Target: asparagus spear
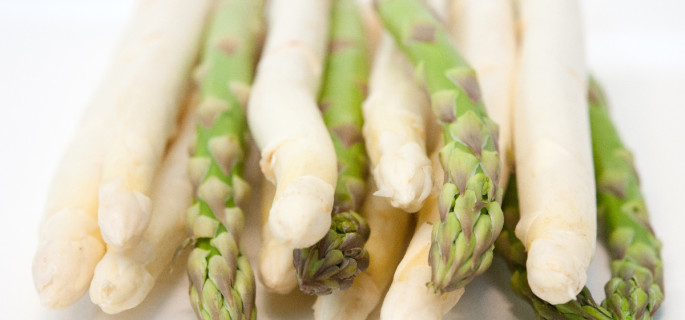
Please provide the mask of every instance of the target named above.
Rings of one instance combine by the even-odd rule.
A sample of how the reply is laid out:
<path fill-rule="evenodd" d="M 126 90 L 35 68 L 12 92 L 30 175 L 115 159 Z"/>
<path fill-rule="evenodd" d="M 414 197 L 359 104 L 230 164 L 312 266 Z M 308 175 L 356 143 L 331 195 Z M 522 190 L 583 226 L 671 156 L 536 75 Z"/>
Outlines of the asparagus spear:
<path fill-rule="evenodd" d="M 514 230 L 520 218 L 518 195 L 516 184 L 516 180 L 513 175 L 509 181 L 502 205 L 505 222 L 501 233 L 496 242 L 495 253 L 506 260 L 509 267 L 513 272 L 510 282 L 516 294 L 528 302 L 533 308 L 537 316 L 541 319 L 570 319 L 575 320 L 585 319 L 608 320 L 613 318 L 608 310 L 596 303 L 588 289 L 584 287 L 576 297 L 576 299 L 559 305 L 553 305 L 543 300 L 535 295 L 528 284 L 526 268 L 527 253 L 523 244 L 516 236 Z"/>
<path fill-rule="evenodd" d="M 633 162 L 632 155 L 623 144 L 610 118 L 604 94 L 596 82 L 590 81 L 588 100 L 590 108 L 590 120 L 592 136 L 598 206 L 603 218 L 612 260 L 611 265 L 612 278 L 605 286 L 606 298 L 602 305 L 606 308 L 618 319 L 651 319 L 658 309 L 664 297 L 663 290 L 663 267 L 660 254 L 661 242 L 657 239 L 649 222 L 649 215 L 640 190 L 639 181 Z"/>
<path fill-rule="evenodd" d="M 178 247 L 184 240 L 185 212 L 193 200 L 192 186 L 188 178 L 188 164 L 189 158 L 188 149 L 195 136 L 195 108 L 198 98 L 195 89 L 184 105 L 187 105 L 176 137 L 167 150 L 166 154 L 155 176 L 151 194 L 152 212 L 150 222 L 137 245 L 124 250 L 108 250 L 95 268 L 89 291 L 91 301 L 99 306 L 105 313 L 114 314 L 136 307 L 148 296 L 160 274 L 168 268 Z"/>
<path fill-rule="evenodd" d="M 109 120 L 109 128 L 112 132 L 112 139 L 108 142 L 102 165 L 102 180 L 99 187 L 98 208 L 97 217 L 103 239 L 107 244 L 107 250 L 118 250 L 132 247 L 139 241 L 150 220 L 152 204 L 150 198 L 154 175 L 163 158 L 165 148 L 175 131 L 183 99 L 190 84 L 189 77 L 199 52 L 206 17 L 213 1 L 204 0 L 193 3 L 183 0 L 167 1 L 140 1 L 140 9 L 134 18 L 119 59 L 124 63 L 117 65 L 116 75 L 108 85 L 113 87 L 106 98 L 108 103 L 116 104 L 116 112 Z"/>
<path fill-rule="evenodd" d="M 268 218 L 268 224 L 274 237 L 292 249 L 308 247 L 316 243 L 326 235 L 329 230 L 337 176 L 336 156 L 333 144 L 324 124 L 316 99 L 323 69 L 330 12 L 330 0 L 274 0 L 269 3 L 268 22 L 269 29 L 249 100 L 248 120 L 252 135 L 261 151 L 260 165 L 263 173 L 276 187 L 276 193 Z"/>
<path fill-rule="evenodd" d="M 365 198 L 365 180 L 367 173 L 367 162 L 361 132 L 363 124 L 361 106 L 368 77 L 369 62 L 361 17 L 354 0 L 335 0 L 332 5 L 329 47 L 329 51 L 320 99 L 324 122 L 331 136 L 337 157 L 338 167 L 338 177 L 334 197 L 331 226 L 324 238 L 310 247 L 293 250 L 293 257 L 300 290 L 308 294 L 323 295 L 329 294 L 338 289 L 346 289 L 351 286 L 354 278 L 368 267 L 369 257 L 364 245 L 369 236 L 369 228 L 363 217 L 357 212 Z"/>
<path fill-rule="evenodd" d="M 364 119 L 365 123 L 363 130 L 373 174 L 379 189 L 374 195 L 389 199 L 391 204 L 408 212 L 415 212 L 419 210 L 430 193 L 432 185 L 431 168 L 426 149 L 427 120 L 432 116 L 427 106 L 428 100 L 423 90 L 416 85 L 412 75 L 413 70 L 409 62 L 396 46 L 393 39 L 386 33 L 382 37 L 378 47 L 370 79 L 369 96 L 363 105 Z"/>
<path fill-rule="evenodd" d="M 192 306 L 198 317 L 205 319 L 256 319 L 255 302 L 255 279 L 247 258 L 241 251 L 239 239 L 244 223 L 243 213 L 238 204 L 245 197 L 249 187 L 242 177 L 246 147 L 247 124 L 243 109 L 247 99 L 247 91 L 252 78 L 256 53 L 257 35 L 260 27 L 261 5 L 259 1 L 247 0 L 225 0 L 220 3 L 212 21 L 201 64 L 201 101 L 198 109 L 197 140 L 193 157 L 189 165 L 189 176 L 196 189 L 196 201 L 188 211 L 188 227 L 196 244 L 188 259 L 188 273 L 191 284 L 189 291 Z"/>
<path fill-rule="evenodd" d="M 429 256 L 432 273 L 430 286 L 439 292 L 450 291 L 463 287 L 473 278 L 487 269 L 491 265 L 493 244 L 501 229 L 503 218 L 497 198 L 500 164 L 497 148 L 497 125 L 489 119 L 482 104 L 480 91 L 474 70 L 467 64 L 454 47 L 448 34 L 440 24 L 418 0 L 379 0 L 377 7 L 385 26 L 393 36 L 398 45 L 410 59 L 431 96 L 432 109 L 443 129 L 444 146 L 440 157 L 447 179 L 439 196 L 440 220 L 433 228 L 432 243 Z"/>

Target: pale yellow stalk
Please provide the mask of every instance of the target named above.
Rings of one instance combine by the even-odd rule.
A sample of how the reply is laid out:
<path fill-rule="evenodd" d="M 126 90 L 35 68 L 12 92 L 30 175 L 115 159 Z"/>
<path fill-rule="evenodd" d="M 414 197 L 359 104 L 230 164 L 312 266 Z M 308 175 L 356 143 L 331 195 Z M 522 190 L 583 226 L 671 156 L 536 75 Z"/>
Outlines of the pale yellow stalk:
<path fill-rule="evenodd" d="M 258 67 L 248 106 L 248 121 L 255 140 L 261 151 L 260 165 L 265 176 L 276 185 L 276 193 L 268 220 L 269 227 L 273 235 L 287 247 L 300 248 L 311 246 L 325 235 L 330 226 L 334 189 L 337 179 L 337 167 L 336 156 L 331 139 L 324 125 L 317 101 L 327 43 L 330 0 L 272 0 L 268 9 L 268 31 L 263 53 Z"/>
<path fill-rule="evenodd" d="M 206 17 L 214 1 L 210 0 L 191 1 L 179 0 L 142 0 L 124 37 L 123 43 L 115 61 L 116 68 L 110 81 L 105 83 L 113 93 L 108 103 L 116 104 L 116 113 L 111 117 L 108 129 L 114 134 L 104 157 L 102 180 L 99 190 L 98 221 L 104 241 L 108 244 L 108 250 L 128 247 L 138 242 L 150 219 L 152 205 L 150 199 L 154 175 L 162 160 L 167 142 L 174 135 L 180 108 L 189 83 L 191 70 L 196 60 Z"/>
<path fill-rule="evenodd" d="M 411 65 L 399 50 L 390 36 L 385 34 L 381 40 L 370 77 L 369 96 L 362 106 L 365 120 L 363 132 L 374 178 L 379 189 L 374 195 L 388 198 L 392 205 L 409 212 L 414 212 L 419 209 L 430 192 L 432 184 L 430 161 L 426 154 L 426 121 L 430 115 L 427 107 L 429 103 L 426 95 L 417 85 L 413 77 Z"/>
<path fill-rule="evenodd" d="M 587 78 L 579 3 L 572 0 L 520 0 L 520 17 L 522 26 L 520 59 L 514 118 L 517 180 L 521 213 L 521 219 L 515 231 L 526 247 L 528 254 L 526 265 L 529 285 L 537 296 L 553 304 L 562 304 L 574 298 L 585 285 L 588 267 L 595 251 L 596 233 L 596 213 L 595 190 L 587 101 Z"/>

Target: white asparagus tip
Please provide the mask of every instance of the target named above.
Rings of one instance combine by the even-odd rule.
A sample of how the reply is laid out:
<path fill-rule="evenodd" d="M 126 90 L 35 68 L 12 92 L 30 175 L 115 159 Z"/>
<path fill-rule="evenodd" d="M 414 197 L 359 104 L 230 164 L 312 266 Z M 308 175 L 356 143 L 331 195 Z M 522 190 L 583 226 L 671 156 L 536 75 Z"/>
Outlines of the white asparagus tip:
<path fill-rule="evenodd" d="M 104 245 L 101 240 L 97 237 L 98 229 L 96 220 L 84 211 L 64 209 L 56 213 L 43 224 L 41 232 L 44 236 L 34 257 L 32 269 L 34 284 L 43 306 L 53 309 L 63 309 L 73 304 L 85 294 L 93 274 L 93 270 L 105 251 Z"/>
<path fill-rule="evenodd" d="M 339 320 L 365 320 L 377 305 L 381 297 L 381 293 L 374 282 L 367 273 L 361 273 L 355 278 L 351 287 L 346 290 L 339 290 L 329 295 L 319 296 L 313 306 L 314 312 L 314 319 Z"/>
<path fill-rule="evenodd" d="M 542 238 L 533 241 L 530 247 L 526 264 L 529 285 L 535 295 L 552 304 L 563 304 L 575 298 L 585 284 L 587 277 L 587 268 L 580 257 L 576 248 L 586 247 L 586 241 L 575 235 L 567 233 L 566 236 L 560 235 L 553 240 Z"/>
<path fill-rule="evenodd" d="M 282 246 L 284 245 L 275 239 L 271 239 L 264 243 L 259 258 L 259 273 L 260 279 L 265 288 L 271 292 L 279 294 L 287 294 L 297 287 L 297 278 L 295 269 L 293 263 L 293 258 L 292 249 Z"/>
<path fill-rule="evenodd" d="M 142 301 L 153 288 L 155 281 L 146 269 L 144 265 L 130 260 L 115 253 L 107 253 L 96 267 L 95 275 L 92 280 L 89 293 L 92 302 L 98 305 L 105 313 L 112 314 L 118 313 L 132 308 L 140 304 Z"/>
<path fill-rule="evenodd" d="M 431 192 L 432 184 L 432 170 L 431 163 L 425 153 L 424 149 L 414 142 L 409 142 L 391 154 L 383 154 L 374 170 L 374 176 L 379 189 L 373 195 L 389 198 L 392 206 L 396 207 L 408 212 L 417 212 L 422 206 L 424 201 Z"/>
<path fill-rule="evenodd" d="M 98 222 L 103 239 L 108 245 L 117 248 L 124 248 L 132 246 L 139 241 L 150 220 L 151 212 L 151 201 L 149 197 L 137 191 L 130 191 L 124 187 L 121 179 L 117 179 L 106 183 L 101 184 L 99 192 Z"/>
<path fill-rule="evenodd" d="M 330 184 L 317 177 L 308 175 L 299 177 L 282 192 L 275 200 L 269 214 L 268 224 L 273 235 L 286 246 L 292 248 L 302 248 L 311 246 L 324 237 L 331 225 L 331 214 L 334 190 Z"/>
<path fill-rule="evenodd" d="M 464 292 L 464 287 L 456 290 L 438 295 L 426 285 L 431 281 L 431 268 L 428 264 L 428 258 L 431 242 L 432 225 L 425 223 L 415 232 L 404 258 L 398 266 L 392 283 L 384 299 L 380 318 L 384 320 L 405 319 L 441 319 L 459 300 Z"/>

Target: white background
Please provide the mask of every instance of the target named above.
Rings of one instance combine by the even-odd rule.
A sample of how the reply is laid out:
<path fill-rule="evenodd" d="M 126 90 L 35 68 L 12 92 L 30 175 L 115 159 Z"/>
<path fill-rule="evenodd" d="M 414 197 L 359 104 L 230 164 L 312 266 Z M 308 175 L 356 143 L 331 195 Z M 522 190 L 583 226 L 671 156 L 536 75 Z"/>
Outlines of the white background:
<path fill-rule="evenodd" d="M 82 111 L 103 73 L 119 35 L 133 7 L 133 0 L 0 0 L 0 274 L 3 280 L 0 288 L 0 318 L 12 319 L 109 319 L 85 298 L 66 311 L 47 311 L 40 306 L 31 279 L 31 260 L 37 244 L 37 230 L 48 185 L 61 153 L 72 134 Z M 584 7 L 587 51 L 590 68 L 606 89 L 612 106 L 612 114 L 627 145 L 634 151 L 653 225 L 662 242 L 666 282 L 666 301 L 656 319 L 684 319 L 685 285 L 685 254 L 683 250 L 685 211 L 683 206 L 685 174 L 685 42 L 685 2 L 678 0 L 585 0 Z M 508 284 L 509 273 L 501 262 L 496 262 L 487 274 L 480 277 L 467 287 L 467 292 L 448 318 L 481 319 L 503 319 L 532 318 L 528 306 L 512 296 Z M 141 309 L 124 313 L 116 319 L 193 319 L 186 295 L 187 282 L 181 263 L 172 274 L 165 276 Z M 260 296 L 260 318 L 283 318 L 298 319 L 310 312 L 311 298 Z M 604 298 L 602 287 L 608 276 L 606 256 L 600 247 L 590 272 L 589 286 L 598 300 Z M 258 239 L 254 233 L 247 241 Z"/>

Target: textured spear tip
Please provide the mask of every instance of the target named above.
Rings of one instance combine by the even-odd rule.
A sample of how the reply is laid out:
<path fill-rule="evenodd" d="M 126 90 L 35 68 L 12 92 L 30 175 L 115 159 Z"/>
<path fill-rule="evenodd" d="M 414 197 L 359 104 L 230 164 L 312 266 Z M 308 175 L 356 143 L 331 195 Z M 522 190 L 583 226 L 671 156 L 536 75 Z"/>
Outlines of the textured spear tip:
<path fill-rule="evenodd" d="M 285 245 L 294 248 L 304 248 L 312 245 L 325 236 L 331 222 L 330 213 L 333 207 L 333 188 L 330 184 L 315 176 L 303 176 L 297 178 L 281 195 L 277 197 L 273 204 L 269 214 L 268 224 L 274 236 Z"/>
<path fill-rule="evenodd" d="M 101 185 L 99 191 L 98 221 L 103 239 L 108 245 L 118 248 L 122 248 L 129 247 L 136 244 L 140 239 L 149 222 L 152 208 L 151 201 L 149 197 L 137 191 L 132 191 L 125 188 L 122 183 L 122 179 L 117 179 Z"/>
<path fill-rule="evenodd" d="M 344 290 L 351 286 L 355 277 L 369 266 L 369 255 L 364 245 L 370 234 L 369 228 L 365 220 L 358 214 L 352 210 L 335 214 L 332 218 L 332 225 L 325 237 L 314 246 L 293 251 L 293 258 L 300 290 L 311 295 L 327 295 L 338 289 Z"/>
<path fill-rule="evenodd" d="M 423 203 L 430 193 L 433 184 L 431 175 L 432 169 L 430 161 L 425 154 L 425 150 L 416 143 L 411 142 L 404 145 L 395 152 L 381 156 L 379 163 L 374 170 L 374 176 L 378 185 L 378 191 L 373 195 L 389 198 L 392 206 L 402 209 L 408 212 L 416 212 L 422 207 Z"/>
<path fill-rule="evenodd" d="M 97 235 L 98 229 L 96 220 L 84 211 L 64 209 L 54 214 L 43 226 L 45 237 L 41 242 L 33 259 L 32 272 L 35 286 L 43 306 L 53 309 L 63 309 L 69 307 L 84 295 L 88 288 L 96 265 L 105 252 L 105 247 Z"/>

